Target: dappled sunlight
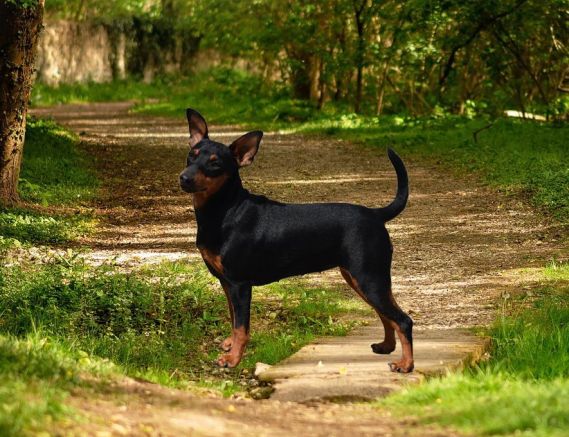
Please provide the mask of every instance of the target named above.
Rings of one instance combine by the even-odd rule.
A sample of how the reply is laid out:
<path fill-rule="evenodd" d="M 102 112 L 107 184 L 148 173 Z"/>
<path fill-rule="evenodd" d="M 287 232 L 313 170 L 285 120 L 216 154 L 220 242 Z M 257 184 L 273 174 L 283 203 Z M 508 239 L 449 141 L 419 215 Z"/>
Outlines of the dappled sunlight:
<path fill-rule="evenodd" d="M 91 264 L 96 265 L 113 262 L 126 268 L 138 268 L 141 264 L 156 265 L 166 261 L 170 262 L 179 261 L 195 261 L 202 258 L 193 253 L 171 252 L 161 252 L 145 250 L 141 251 L 140 250 L 126 251 L 118 255 L 115 250 L 95 250 L 81 256 Z"/>
<path fill-rule="evenodd" d="M 155 132 L 149 132 L 145 131 L 143 132 L 130 132 L 126 133 L 118 132 L 110 133 L 102 135 L 102 137 L 131 138 L 165 138 L 188 139 L 189 135 L 187 132 L 181 133 L 163 132 L 165 133 Z M 244 134 L 245 130 L 236 132 L 218 132 L 210 134 L 210 138 L 214 141 L 218 138 L 230 138 L 235 139 Z M 264 135 L 266 137 L 277 134 L 274 132 L 265 132 Z"/>
<path fill-rule="evenodd" d="M 411 191 L 408 207 L 400 217 L 386 225 L 394 243 L 393 288 L 398 303 L 411 314 L 420 328 L 450 329 L 456 327 L 486 324 L 493 318 L 493 303 L 503 290 L 516 285 L 514 279 L 500 273 L 513 268 L 527 267 L 556 252 L 547 235 L 555 231 L 536 218 L 529 208 L 513 204 L 493 191 L 446 175 L 435 174 L 432 169 L 419 167 L 411 163 L 408 167 Z M 165 119 L 127 115 L 128 104 L 100 104 L 82 108 L 68 107 L 57 118 L 81 131 L 88 148 L 98 155 L 106 183 L 97 213 L 102 222 L 100 232 L 84 240 L 94 251 L 84 256 L 98 262 L 109 259 L 123 265 L 155 264 L 165 260 L 200 260 L 199 253 L 195 247 L 196 228 L 190 195 L 181 192 L 177 184 L 177 175 L 184 165 L 187 131 L 185 117 Z M 296 135 L 282 135 L 272 132 L 267 134 L 253 165 L 242 171 L 244 185 L 253 191 L 282 201 L 300 203 L 330 201 L 353 203 L 374 207 L 384 206 L 392 200 L 396 184 L 396 175 L 383 150 L 366 149 L 332 138 L 321 139 Z M 347 286 L 337 270 L 305 276 L 308 284 L 330 284 L 359 299 Z M 211 138 L 234 138 L 245 132 L 235 127 L 211 126 Z"/>
<path fill-rule="evenodd" d="M 289 184 L 298 185 L 331 184 L 344 183 L 367 182 L 380 181 L 391 180 L 391 178 L 365 177 L 340 177 L 332 179 L 295 179 L 275 181 L 267 181 L 263 184 L 270 185 L 287 185 Z"/>

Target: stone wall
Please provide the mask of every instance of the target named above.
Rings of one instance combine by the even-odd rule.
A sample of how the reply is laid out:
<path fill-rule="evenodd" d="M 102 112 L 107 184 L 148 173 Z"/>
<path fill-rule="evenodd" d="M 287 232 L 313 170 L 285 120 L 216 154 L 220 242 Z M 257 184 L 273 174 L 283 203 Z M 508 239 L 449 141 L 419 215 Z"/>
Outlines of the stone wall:
<path fill-rule="evenodd" d="M 54 86 L 64 83 L 89 82 L 105 82 L 132 76 L 150 82 L 159 74 L 189 73 L 221 64 L 225 64 L 256 73 L 261 73 L 268 78 L 281 78 L 277 64 L 260 69 L 257 63 L 238 58 L 229 57 L 211 49 L 199 49 L 200 39 L 183 33 L 176 34 L 166 23 L 156 23 L 150 26 L 147 22 L 141 23 L 134 18 L 129 25 L 106 25 L 98 23 L 47 20 L 39 42 L 36 64 L 38 81 Z"/>
<path fill-rule="evenodd" d="M 126 38 L 124 34 L 118 34 L 112 39 L 108 31 L 103 25 L 83 22 L 79 23 L 67 21 L 56 21 L 54 22 L 46 22 L 38 47 L 38 54 L 36 63 L 38 80 L 50 85 L 66 83 L 91 81 L 98 82 L 111 81 L 113 77 L 122 78 L 126 76 Z"/>

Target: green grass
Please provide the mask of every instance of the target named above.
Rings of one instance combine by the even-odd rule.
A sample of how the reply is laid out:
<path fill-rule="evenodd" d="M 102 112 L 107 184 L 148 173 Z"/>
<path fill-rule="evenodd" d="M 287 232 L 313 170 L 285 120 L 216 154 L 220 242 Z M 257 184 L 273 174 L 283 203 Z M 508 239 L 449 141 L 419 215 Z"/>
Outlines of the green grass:
<path fill-rule="evenodd" d="M 412 387 L 383 401 L 378 405 L 390 407 L 403 415 L 414 415 L 422 422 L 455 427 L 464 432 L 483 435 L 564 436 L 569 434 L 569 264 L 552 264 L 543 270 L 544 285 L 524 297 L 518 297 L 509 305 L 489 333 L 492 341 L 489 360 L 461 373 L 430 380 L 418 387 Z"/>
<path fill-rule="evenodd" d="M 51 106 L 59 104 L 93 102 L 126 101 L 156 98 L 163 96 L 162 92 L 173 83 L 167 79 L 160 82 L 156 82 L 149 84 L 127 80 L 116 81 L 108 83 L 97 83 L 91 82 L 85 83 L 63 84 L 56 87 L 48 86 L 41 83 L 35 83 L 33 88 L 31 100 L 32 106 Z"/>
<path fill-rule="evenodd" d="M 104 84 L 69 85 L 58 88 L 37 87 L 33 95 L 35 104 L 51 104 L 55 102 L 96 101 L 138 99 L 134 112 L 183 118 L 185 107 L 191 106 L 201 111 L 211 123 L 234 123 L 249 128 L 268 130 L 283 129 L 288 131 L 323 134 L 361 142 L 376 147 L 392 146 L 405 157 L 412 155 L 434 160 L 461 173 L 475 173 L 488 183 L 500 189 L 527 197 L 537 207 L 552 214 L 564 223 L 569 223 L 569 129 L 566 124 L 535 123 L 509 119 L 496 119 L 491 127 L 478 133 L 478 143 L 472 138 L 475 131 L 489 124 L 489 120 L 439 114 L 419 119 L 396 115 L 375 117 L 350 114 L 350 108 L 329 103 L 320 112 L 309 102 L 292 99 L 287 88 L 278 84 L 269 85 L 256 76 L 226 68 L 217 68 L 197 73 L 188 78 L 167 77 L 153 84 L 143 84 L 127 81 Z"/>
<path fill-rule="evenodd" d="M 26 136 L 19 188 L 22 199 L 46 206 L 51 205 L 75 205 L 84 203 L 95 196 L 98 183 L 93 167 L 92 158 L 88 158 L 85 153 L 77 147 L 78 139 L 74 134 L 53 122 L 46 120 L 31 118 L 27 124 Z"/>
<path fill-rule="evenodd" d="M 64 404 L 69 391 L 75 387 L 88 385 L 81 377 L 86 373 L 100 377 L 112 377 L 116 369 L 106 361 L 88 358 L 84 352 L 60 343 L 37 331 L 18 337 L 0 333 L 0 377 L 2 381 L 0 388 L 0 435 L 6 436 L 17 435 L 34 435 L 48 426 L 54 421 L 66 416 L 75 415 L 74 411 Z"/>
<path fill-rule="evenodd" d="M 138 377 L 173 387 L 188 388 L 204 386 L 218 390 L 226 396 L 241 390 L 244 373 L 251 375 L 257 361 L 273 364 L 288 356 L 317 336 L 346 334 L 366 309 L 364 305 L 338 291 L 306 286 L 296 281 L 287 281 L 256 289 L 252 307 L 252 339 L 240 367 L 227 373 L 219 371 L 214 361 L 220 352 L 217 343 L 231 332 L 226 298 L 218 283 L 201 264 L 173 263 L 142 267 L 132 272 L 125 272 L 115 265 L 107 264 L 95 267 L 87 264 L 75 254 L 69 253 L 38 264 L 21 260 L 16 265 L 5 257 L 0 264 L 0 377 L 4 381 L 0 390 L 0 435 L 33 434 L 78 414 L 64 405 L 71 389 L 91 386 L 122 375 Z M 349 321 L 342 321 L 345 314 L 350 314 Z"/>
<path fill-rule="evenodd" d="M 131 273 L 120 272 L 117 267 L 110 265 L 91 267 L 75 257 L 63 257 L 41 266 L 29 265 L 0 268 L 0 334 L 24 337 L 39 329 L 48 338 L 65 345 L 85 351 L 88 356 L 109 359 L 129 375 L 142 377 L 168 385 L 183 386 L 192 381 L 214 380 L 220 383 L 228 379 L 237 382 L 242 369 L 251 369 L 257 361 L 273 364 L 297 350 L 318 335 L 344 335 L 356 323 L 339 321 L 341 315 L 349 313 L 354 320 L 363 307 L 338 291 L 302 286 L 295 282 L 284 282 L 256 289 L 252 309 L 252 340 L 240 368 L 230 375 L 215 376 L 213 361 L 220 352 L 215 341 L 229 335 L 230 329 L 226 298 L 219 286 L 200 264 L 166 263 L 158 267 L 147 267 Z"/>
<path fill-rule="evenodd" d="M 61 103 L 73 103 L 133 100 L 137 102 L 133 112 L 155 115 L 178 117 L 183 117 L 188 106 L 194 107 L 207 116 L 209 122 L 244 124 L 262 123 L 264 129 L 278 127 L 286 127 L 292 122 L 299 122 L 312 119 L 319 114 L 314 105 L 304 101 L 290 98 L 288 91 L 285 87 L 276 84 L 268 85 L 258 77 L 241 71 L 224 68 L 215 68 L 210 70 L 198 72 L 187 78 L 171 77 L 167 76 L 149 84 L 140 83 L 126 80 L 100 84 L 75 84 L 53 87 L 37 84 L 33 89 L 32 104 L 39 106 L 48 106 Z"/>
<path fill-rule="evenodd" d="M 94 196 L 98 185 L 98 181 L 86 156 L 77 146 L 78 140 L 73 134 L 51 121 L 30 118 L 27 127 L 19 190 L 22 200 L 27 203 L 37 205 L 37 208 L 8 208 L 0 209 L 0 250 L 22 243 L 64 243 L 88 232 L 93 224 L 93 220 L 86 214 L 66 214 L 56 209 L 62 206 L 82 206 Z"/>
<path fill-rule="evenodd" d="M 4 247 L 8 248 L 18 246 L 23 242 L 47 244 L 48 243 L 65 243 L 85 234 L 91 230 L 93 226 L 93 221 L 84 216 L 70 215 L 47 214 L 19 208 L 8 209 L 0 210 L 0 249 Z"/>

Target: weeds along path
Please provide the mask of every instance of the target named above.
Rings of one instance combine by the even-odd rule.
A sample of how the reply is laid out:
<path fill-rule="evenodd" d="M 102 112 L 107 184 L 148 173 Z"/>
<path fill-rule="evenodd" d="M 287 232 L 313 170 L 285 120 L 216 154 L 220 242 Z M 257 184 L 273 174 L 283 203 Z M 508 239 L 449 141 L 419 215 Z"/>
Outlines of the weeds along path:
<path fill-rule="evenodd" d="M 554 230 L 522 203 L 499 195 L 469 177 L 458 179 L 431 165 L 402 155 L 409 172 L 412 193 L 406 211 L 387 226 L 394 244 L 393 277 L 394 293 L 399 304 L 413 317 L 420 339 L 438 339 L 430 353 L 433 360 L 454 340 L 451 329 L 489 324 L 502 294 L 507 295 L 523 286 L 528 277 L 519 275 L 519 269 L 541 266 L 558 251 Z M 101 222 L 100 231 L 80 243 L 93 248 L 90 256 L 94 261 L 114 258 L 126 265 L 180 259 L 199 259 L 194 243 L 196 228 L 190 197 L 178 188 L 178 176 L 185 163 L 188 135 L 184 113 L 177 120 L 128 114 L 129 103 L 108 104 L 69 105 L 33 111 L 36 115 L 52 117 L 79 134 L 102 175 L 103 184 L 102 195 L 97 201 L 96 214 Z M 266 132 L 255 164 L 241 172 L 245 186 L 251 190 L 285 202 L 309 202 L 330 201 L 355 203 L 375 207 L 387 204 L 394 197 L 396 176 L 383 147 L 369 148 L 334 139 Z M 353 434 L 355 425 L 348 420 L 351 407 L 335 406 L 330 411 L 321 405 L 311 413 L 297 405 L 281 410 L 325 435 L 341 435 L 342 427 L 319 425 L 324 410 L 332 413 L 340 424 L 345 418 Z M 222 401 L 204 408 L 212 411 L 207 420 L 223 419 L 219 434 L 230 433 L 236 423 L 246 424 L 248 415 L 234 415 Z M 238 126 L 214 126 L 209 127 L 212 139 L 228 143 L 244 132 Z M 337 270 L 308 276 L 308 280 L 335 284 L 348 290 Z M 268 421 L 263 430 L 277 435 L 293 432 L 292 419 L 280 423 Z M 366 413 L 362 410 L 360 435 L 381 433 L 381 424 L 366 425 Z M 276 414 L 270 402 L 254 407 L 265 418 Z M 381 418 L 394 436 L 399 424 L 391 418 Z M 353 339 L 353 343 L 366 343 L 369 331 Z M 346 346 L 340 342 L 332 352 L 342 354 Z M 379 360 L 377 356 L 366 352 L 366 360 Z M 363 366 L 362 372 L 374 372 L 376 368 Z M 145 409 L 145 400 L 140 396 L 137 401 Z M 182 419 L 174 417 L 173 421 L 182 427 Z M 384 372 L 387 368 L 383 361 L 378 361 Z M 163 433 L 177 432 L 175 427 Z M 257 426 L 253 419 L 247 426 Z M 244 429 L 232 434 L 245 433 Z"/>

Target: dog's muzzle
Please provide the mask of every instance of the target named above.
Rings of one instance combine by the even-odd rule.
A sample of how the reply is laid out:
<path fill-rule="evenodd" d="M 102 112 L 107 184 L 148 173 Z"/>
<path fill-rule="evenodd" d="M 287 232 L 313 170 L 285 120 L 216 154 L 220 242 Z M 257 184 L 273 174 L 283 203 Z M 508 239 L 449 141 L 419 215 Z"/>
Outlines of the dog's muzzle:
<path fill-rule="evenodd" d="M 195 181 L 191 178 L 190 178 L 183 174 L 181 174 L 180 177 L 180 185 L 183 191 L 190 193 L 193 193 L 199 191 L 195 185 Z"/>

